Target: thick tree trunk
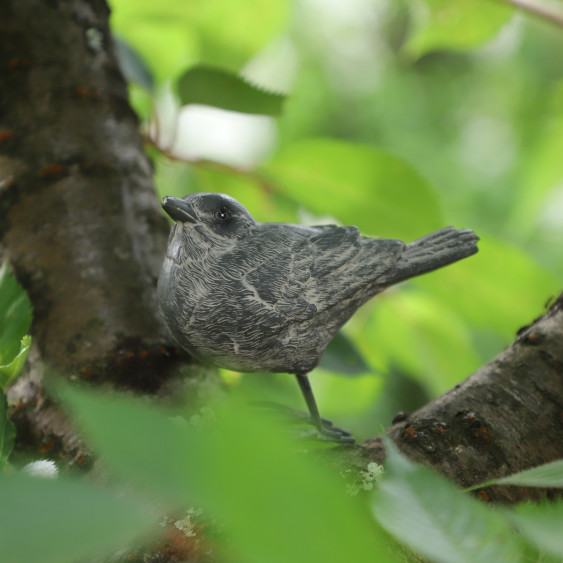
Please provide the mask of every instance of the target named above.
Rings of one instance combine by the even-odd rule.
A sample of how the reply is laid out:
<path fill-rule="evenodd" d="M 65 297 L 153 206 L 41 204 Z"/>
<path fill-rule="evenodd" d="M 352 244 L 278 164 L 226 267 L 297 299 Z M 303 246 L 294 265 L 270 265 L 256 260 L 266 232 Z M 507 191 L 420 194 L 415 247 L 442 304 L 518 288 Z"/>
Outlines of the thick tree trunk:
<path fill-rule="evenodd" d="M 0 259 L 9 258 L 18 279 L 28 292 L 35 310 L 32 331 L 34 342 L 26 372 L 10 391 L 10 399 L 19 406 L 13 416 L 18 428 L 18 445 L 69 460 L 85 460 L 81 448 L 62 417 L 43 395 L 40 384 L 45 370 L 150 392 L 156 391 L 178 360 L 158 314 L 155 288 L 169 229 L 159 207 L 152 182 L 152 168 L 143 150 L 136 116 L 129 106 L 127 88 L 115 59 L 108 23 L 109 10 L 104 0 L 1 0 L 0 15 Z"/>

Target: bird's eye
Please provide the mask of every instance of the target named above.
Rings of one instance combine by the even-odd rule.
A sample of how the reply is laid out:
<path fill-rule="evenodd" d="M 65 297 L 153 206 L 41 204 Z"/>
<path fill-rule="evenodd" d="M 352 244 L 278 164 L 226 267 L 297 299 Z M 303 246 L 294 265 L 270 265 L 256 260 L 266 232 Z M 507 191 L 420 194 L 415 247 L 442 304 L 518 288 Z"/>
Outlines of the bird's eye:
<path fill-rule="evenodd" d="M 228 208 L 223 206 L 224 207 L 219 208 L 215 213 L 215 218 L 220 222 L 224 223 L 230 220 L 231 216 L 231 213 Z"/>

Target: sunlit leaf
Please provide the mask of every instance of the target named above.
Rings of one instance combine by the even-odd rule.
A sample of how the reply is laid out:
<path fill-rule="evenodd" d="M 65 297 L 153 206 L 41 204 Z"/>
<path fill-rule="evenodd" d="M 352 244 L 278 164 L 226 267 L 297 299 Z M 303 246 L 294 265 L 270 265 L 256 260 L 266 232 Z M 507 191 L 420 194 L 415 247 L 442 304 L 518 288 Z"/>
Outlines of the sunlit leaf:
<path fill-rule="evenodd" d="M 153 94 L 142 87 L 133 82 L 128 83 L 129 102 L 141 121 L 147 122 L 153 115 L 154 109 L 154 98 Z"/>
<path fill-rule="evenodd" d="M 30 343 L 30 338 L 23 340 L 31 325 L 31 305 L 26 293 L 21 287 L 13 275 L 9 273 L 8 263 L 4 262 L 0 268 L 0 388 L 4 387 L 19 374 L 27 353 Z"/>
<path fill-rule="evenodd" d="M 414 11 L 415 17 L 414 32 L 405 46 L 406 51 L 419 56 L 427 52 L 438 49 L 470 49 L 480 45 L 491 38 L 509 21 L 513 14 L 513 10 L 496 2 L 484 2 L 480 0 L 418 0 L 414 4 Z"/>
<path fill-rule="evenodd" d="M 35 561 L 58 563 L 94 557 L 106 556 L 119 549 L 127 547 L 134 540 L 148 541 L 147 534 L 156 529 L 156 518 L 146 508 L 86 483 L 60 479 L 35 478 L 19 474 L 11 476 L 0 476 L 0 540 L 1 560 L 12 563 L 24 563 Z"/>
<path fill-rule="evenodd" d="M 373 511 L 380 524 L 401 541 L 430 560 L 441 563 L 471 563 L 477 561 L 490 561 L 511 563 L 519 560 L 520 543 L 517 537 L 511 533 L 508 523 L 502 515 L 463 493 L 443 477 L 421 465 L 415 465 L 400 454 L 388 440 L 386 446 L 388 454 L 384 472 L 373 499 Z"/>
<path fill-rule="evenodd" d="M 190 3 L 195 7 L 193 19 L 199 35 L 201 55 L 200 60 L 209 64 L 239 68 L 287 27 L 292 3 L 287 0 L 270 0 L 266 3 L 262 0 L 198 0 Z"/>
<path fill-rule="evenodd" d="M 31 337 L 27 335 L 21 339 L 20 350 L 12 360 L 5 364 L 0 365 L 0 389 L 4 389 L 13 381 L 18 377 L 22 370 L 28 354 L 31 344 Z"/>
<path fill-rule="evenodd" d="M 298 142 L 281 150 L 263 169 L 264 173 L 272 179 L 277 187 L 316 214 L 332 215 L 342 223 L 356 225 L 366 234 L 396 238 L 414 239 L 442 226 L 439 204 L 435 194 L 427 183 L 409 164 L 374 147 L 325 139 L 315 139 Z"/>
<path fill-rule="evenodd" d="M 139 0 L 132 2 L 125 0 L 111 0 L 112 14 L 112 29 L 126 39 L 141 55 L 150 67 L 157 83 L 161 84 L 178 76 L 182 70 L 197 62 L 223 66 L 233 69 L 241 68 L 250 58 L 286 28 L 290 3 L 286 0 L 271 0 L 265 3 L 260 0 L 193 0 L 186 2 L 175 0 Z"/>
<path fill-rule="evenodd" d="M 227 70 L 203 66 L 198 66 L 188 70 L 178 79 L 178 91 L 182 105 L 195 104 L 200 104 L 212 106 L 228 110 L 252 114 L 279 115 L 282 110 L 282 104 L 285 96 L 260 89 L 240 76 Z"/>
<path fill-rule="evenodd" d="M 3 392 L 0 391 L 0 473 L 3 466 L 5 465 L 13 447 L 15 436 L 15 428 L 7 414 L 8 407 L 6 398 Z"/>

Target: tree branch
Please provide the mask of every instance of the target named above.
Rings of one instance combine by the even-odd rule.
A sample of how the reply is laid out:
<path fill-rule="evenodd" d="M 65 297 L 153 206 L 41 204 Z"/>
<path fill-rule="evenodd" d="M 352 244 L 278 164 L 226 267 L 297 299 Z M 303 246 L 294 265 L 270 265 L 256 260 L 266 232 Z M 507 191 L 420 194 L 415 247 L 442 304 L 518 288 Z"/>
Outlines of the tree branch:
<path fill-rule="evenodd" d="M 465 487 L 473 485 L 558 459 L 563 457 L 563 293 L 542 317 L 520 330 L 514 343 L 495 358 L 453 389 L 391 426 L 387 434 L 408 457 L 430 466 Z M 384 451 L 380 437 L 375 437 L 347 451 L 340 450 L 338 454 L 341 462 L 364 466 L 371 461 L 382 462 Z M 551 491 L 528 488 L 496 486 L 481 491 L 481 497 L 494 501 L 514 502 L 526 499 L 540 499 L 551 495 Z"/>
<path fill-rule="evenodd" d="M 563 26 L 563 8 L 561 5 L 554 2 L 550 2 L 534 0 L 496 0 L 499 2 L 510 5 L 559 26 Z"/>

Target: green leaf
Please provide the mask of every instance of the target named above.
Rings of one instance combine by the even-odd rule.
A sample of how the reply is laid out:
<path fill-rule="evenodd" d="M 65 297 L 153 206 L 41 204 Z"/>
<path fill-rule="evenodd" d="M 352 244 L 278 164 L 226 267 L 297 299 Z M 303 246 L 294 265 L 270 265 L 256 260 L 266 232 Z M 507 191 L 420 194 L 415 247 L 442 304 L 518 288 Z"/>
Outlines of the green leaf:
<path fill-rule="evenodd" d="M 151 68 L 159 85 L 177 76 L 188 66 L 196 61 L 203 61 L 208 64 L 239 68 L 273 39 L 286 30 L 290 4 L 287 0 L 237 0 L 192 0 L 185 2 L 174 0 L 135 0 L 111 0 L 112 16 L 112 29 L 134 46 Z"/>
<path fill-rule="evenodd" d="M 434 192 L 423 178 L 407 163 L 374 147 L 326 139 L 313 139 L 299 142 L 282 149 L 270 162 L 263 167 L 263 172 L 273 180 L 279 189 L 318 215 L 332 215 L 344 224 L 356 225 L 366 234 L 411 240 L 443 226 L 439 209 L 440 205 Z"/>
<path fill-rule="evenodd" d="M 3 392 L 0 392 L 0 473 L 1 475 L 1 470 L 5 465 L 14 445 L 15 433 L 15 428 L 7 414 L 8 407 L 6 397 Z"/>
<path fill-rule="evenodd" d="M 493 485 L 508 485 L 540 487 L 563 487 L 563 460 L 557 460 L 500 478 L 491 480 L 467 489 L 469 491 L 474 490 Z"/>
<path fill-rule="evenodd" d="M 563 529 L 563 501 L 559 500 L 555 502 L 545 502 L 541 504 L 535 504 L 527 503 L 518 505 L 514 511 L 507 512 L 507 517 L 517 529 L 519 533 L 535 546 L 540 552 L 544 551 L 563 560 L 563 535 L 561 532 Z"/>
<path fill-rule="evenodd" d="M 266 3 L 262 0 L 197 0 L 187 3 L 194 6 L 193 20 L 197 30 L 201 51 L 199 60 L 209 64 L 239 68 L 271 41 L 286 31 L 291 11 L 292 3 L 287 0 L 270 0 Z"/>
<path fill-rule="evenodd" d="M 480 0 L 419 0 L 415 5 L 414 32 L 404 47 L 406 51 L 416 56 L 420 56 L 430 51 L 441 49 L 465 50 L 479 46 L 491 38 L 511 19 L 513 12 L 512 8 L 493 2 L 484 2 Z"/>
<path fill-rule="evenodd" d="M 193 104 L 202 104 L 216 107 L 232 111 L 254 114 L 259 114 L 275 116 L 281 114 L 284 95 L 268 92 L 248 82 L 240 76 L 226 70 L 204 66 L 198 66 L 188 70 L 178 79 L 178 91 L 182 105 Z"/>
<path fill-rule="evenodd" d="M 334 372 L 350 375 L 356 375 L 365 373 L 371 370 L 365 362 L 361 354 L 350 338 L 340 331 L 329 344 L 322 357 L 319 367 Z"/>
<path fill-rule="evenodd" d="M 144 507 L 125 500 L 89 484 L 59 478 L 55 479 L 35 478 L 20 474 L 11 476 L 0 476 L 0 551 L 2 560 L 11 563 L 27 563 L 33 561 L 58 563 L 93 557 L 100 558 L 127 546 L 134 539 L 146 541 L 146 534 L 156 528 L 156 518 Z"/>
<path fill-rule="evenodd" d="M 10 274 L 7 260 L 0 267 L 0 363 L 4 363 L 16 356 L 20 348 L 21 338 L 28 332 L 31 325 L 31 305 L 25 292 L 12 274 Z"/>
<path fill-rule="evenodd" d="M 519 328 L 541 314 L 547 296 L 557 294 L 560 288 L 560 283 L 556 276 L 551 274 L 528 254 L 511 244 L 479 232 L 480 240 L 478 253 L 453 265 L 441 269 L 429 275 L 422 276 L 411 282 L 427 291 L 469 321 L 476 327 L 499 331 L 509 343 Z M 518 307 L 514 307 L 514 303 L 518 303 Z"/>
<path fill-rule="evenodd" d="M 31 345 L 31 336 L 27 335 L 22 338 L 20 345 L 20 350 L 16 356 L 7 364 L 0 365 L 0 389 L 4 389 L 13 381 L 18 377 L 22 370 Z"/>
<path fill-rule="evenodd" d="M 369 562 L 377 555 L 379 561 L 394 561 L 385 535 L 378 526 L 368 520 L 358 499 L 346 496 L 341 482 L 324 468 L 296 452 L 302 445 L 292 444 L 267 418 L 258 418 L 247 404 L 239 405 L 235 399 L 214 409 L 210 424 L 197 427 L 186 423 L 172 412 L 154 408 L 140 402 L 99 393 L 79 391 L 68 387 L 60 391 L 79 420 L 89 444 L 93 446 L 105 464 L 137 487 L 159 493 L 170 502 L 196 504 L 208 510 L 220 524 L 229 538 L 229 548 L 234 560 L 249 562 L 279 561 L 336 562 Z"/>
<path fill-rule="evenodd" d="M 23 340 L 30 327 L 32 315 L 31 305 L 25 292 L 18 283 L 14 276 L 10 274 L 6 260 L 0 267 L 0 386 L 4 387 L 12 379 L 18 375 L 25 358 L 30 343 L 29 339 Z"/>
<path fill-rule="evenodd" d="M 385 441 L 388 455 L 383 476 L 373 498 L 373 511 L 380 524 L 398 539 L 428 559 L 441 563 L 472 563 L 476 561 L 488 561 L 512 563 L 519 560 L 520 543 L 517 537 L 511 533 L 509 525 L 503 516 L 463 493 L 443 477 L 423 466 L 414 464 L 401 455 L 391 441 Z"/>
<path fill-rule="evenodd" d="M 367 371 L 365 375 L 355 375 L 353 381 L 346 377 L 325 371 L 321 367 L 310 373 L 310 378 L 318 405 L 322 415 L 328 418 L 337 424 L 341 425 L 357 437 L 374 431 L 374 425 L 378 422 L 388 422 L 396 412 L 396 410 L 387 421 L 382 421 L 371 416 L 373 406 L 380 398 L 384 380 Z M 304 409 L 301 396 L 299 406 Z"/>
<path fill-rule="evenodd" d="M 156 407 L 144 405 L 140 401 L 92 391 L 86 392 L 73 389 L 62 382 L 56 391 L 70 406 L 77 419 L 78 427 L 82 430 L 89 446 L 101 456 L 102 460 L 108 464 L 117 475 L 127 480 L 131 480 L 139 487 L 154 491 L 170 502 L 187 502 L 190 497 L 191 489 L 188 478 L 190 462 L 189 458 L 190 442 L 185 423 L 173 413 Z"/>
<path fill-rule="evenodd" d="M 131 12 L 124 11 L 125 2 L 112 2 L 120 5 L 112 14 L 112 30 L 127 41 L 135 50 L 150 69 L 156 83 L 159 87 L 180 74 L 191 62 L 197 58 L 197 37 L 191 26 L 182 15 L 175 19 L 176 14 L 153 9 L 157 5 L 154 1 L 150 2 L 154 13 L 146 13 L 150 8 L 144 11 L 134 3 L 130 3 Z M 179 3 L 175 4 L 186 6 L 186 3 Z"/>
<path fill-rule="evenodd" d="M 522 186 L 526 189 L 521 189 L 513 203 L 512 216 L 509 220 L 509 225 L 513 232 L 513 236 L 519 239 L 531 237 L 537 230 L 542 228 L 541 216 L 547 209 L 550 195 L 556 198 L 561 189 L 561 183 L 563 176 L 563 160 L 561 156 L 561 145 L 563 137 L 563 83 L 561 79 L 554 88 L 548 105 L 549 109 L 541 124 L 541 136 L 531 152 L 523 162 L 523 174 Z"/>
<path fill-rule="evenodd" d="M 380 529 L 374 526 L 364 518 L 362 505 L 346 495 L 340 482 L 322 466 L 296 455 L 295 448 L 300 446 L 286 441 L 278 429 L 253 416 L 246 407 L 244 413 L 231 408 L 220 413 L 218 427 L 205 465 L 200 467 L 206 474 L 207 505 L 223 522 L 239 545 L 240 561 L 264 561 L 349 562 L 386 561 L 395 560 Z"/>
<path fill-rule="evenodd" d="M 524 471 L 507 476 L 498 480 L 497 484 L 507 484 L 523 486 L 552 487 L 563 487 L 563 460 L 557 460 Z"/>
<path fill-rule="evenodd" d="M 389 291 L 376 300 L 373 304 L 372 312 L 366 324 L 357 336 L 357 342 L 365 356 L 373 366 L 377 366 L 389 371 L 393 365 L 415 378 L 435 396 L 446 391 L 480 366 L 480 359 L 475 351 L 466 320 L 430 293 L 411 286 L 403 288 Z"/>
<path fill-rule="evenodd" d="M 154 78 L 150 69 L 144 60 L 134 47 L 130 45 L 127 41 L 115 35 L 113 39 L 119 65 L 126 79 L 130 82 L 134 82 L 151 92 L 154 90 Z"/>

